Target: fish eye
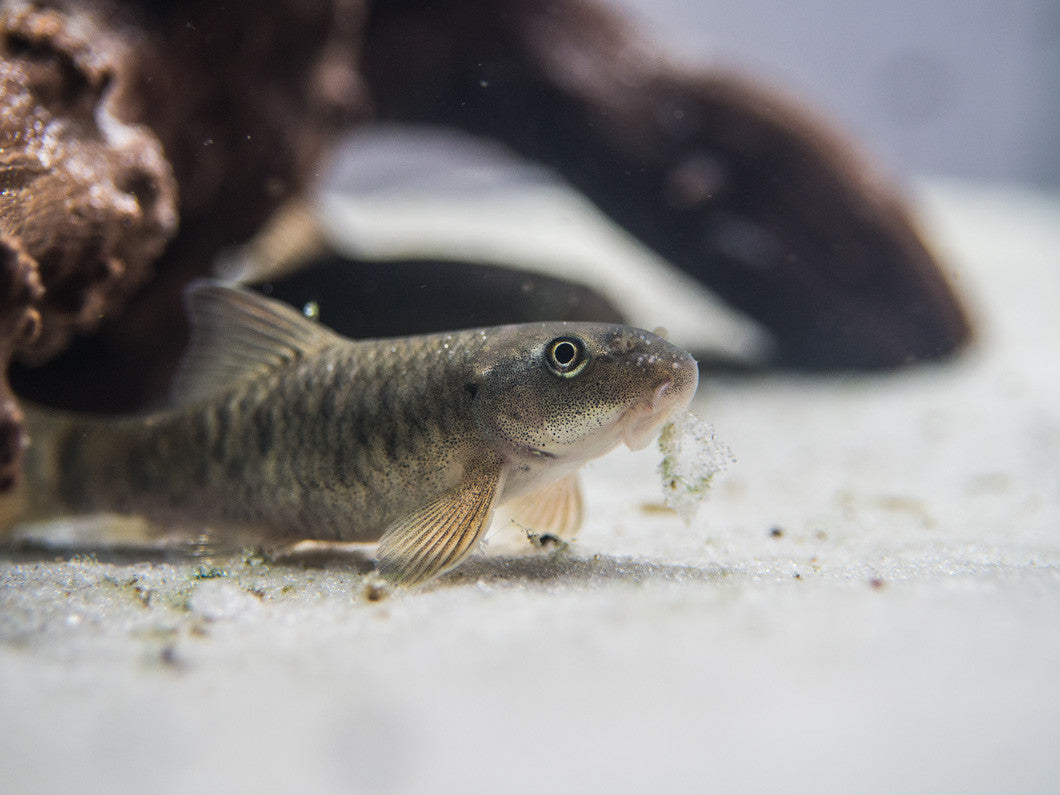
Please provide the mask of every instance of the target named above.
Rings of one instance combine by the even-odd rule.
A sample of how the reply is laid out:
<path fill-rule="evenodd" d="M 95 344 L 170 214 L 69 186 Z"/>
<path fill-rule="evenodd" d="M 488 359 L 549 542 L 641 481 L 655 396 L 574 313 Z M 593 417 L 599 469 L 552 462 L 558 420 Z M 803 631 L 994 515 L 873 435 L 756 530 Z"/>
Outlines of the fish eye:
<path fill-rule="evenodd" d="M 557 375 L 565 378 L 574 376 L 583 369 L 587 361 L 586 351 L 582 341 L 574 337 L 564 337 L 554 338 L 546 347 L 546 362 L 550 370 Z"/>

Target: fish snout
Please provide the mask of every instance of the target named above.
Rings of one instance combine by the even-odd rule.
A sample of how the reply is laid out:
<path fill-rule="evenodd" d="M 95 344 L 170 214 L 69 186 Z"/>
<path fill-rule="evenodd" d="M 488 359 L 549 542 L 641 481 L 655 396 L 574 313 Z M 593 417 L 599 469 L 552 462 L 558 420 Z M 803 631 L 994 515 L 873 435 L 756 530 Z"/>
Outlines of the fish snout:
<path fill-rule="evenodd" d="M 671 368 L 674 372 L 659 384 L 642 400 L 630 408 L 623 417 L 623 440 L 630 450 L 641 450 L 652 441 L 663 424 L 674 414 L 687 408 L 694 396 L 698 383 L 698 367 L 690 355 L 682 351 L 679 357 L 675 356 Z"/>

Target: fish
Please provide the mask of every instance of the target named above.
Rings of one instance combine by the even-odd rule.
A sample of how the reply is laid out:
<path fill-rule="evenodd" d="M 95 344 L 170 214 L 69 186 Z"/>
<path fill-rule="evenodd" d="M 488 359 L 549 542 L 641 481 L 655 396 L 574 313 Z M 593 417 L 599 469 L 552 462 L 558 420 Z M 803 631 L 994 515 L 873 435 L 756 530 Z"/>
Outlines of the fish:
<path fill-rule="evenodd" d="M 375 542 L 378 573 L 394 585 L 416 586 L 458 566 L 482 541 L 500 504 L 525 527 L 562 536 L 575 532 L 583 517 L 578 468 L 622 444 L 637 450 L 649 444 L 669 417 L 689 405 L 699 382 L 694 357 L 653 333 L 622 325 L 574 322 L 526 323 L 384 339 L 351 340 L 291 307 L 252 291 L 213 280 L 198 280 L 184 294 L 192 331 L 186 354 L 175 376 L 169 405 L 149 413 L 117 417 L 33 412 L 23 485 L 15 493 L 19 522 L 101 513 L 135 516 L 157 525 L 209 527 L 215 538 L 239 527 L 272 539 Z"/>

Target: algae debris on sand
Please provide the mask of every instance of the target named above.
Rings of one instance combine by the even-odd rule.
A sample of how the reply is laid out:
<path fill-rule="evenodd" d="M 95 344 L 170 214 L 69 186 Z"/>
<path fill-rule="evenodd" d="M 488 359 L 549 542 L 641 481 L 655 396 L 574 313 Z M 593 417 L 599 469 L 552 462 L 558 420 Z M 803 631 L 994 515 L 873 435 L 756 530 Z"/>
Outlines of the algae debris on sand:
<path fill-rule="evenodd" d="M 691 522 L 704 499 L 714 477 L 736 459 L 731 450 L 723 443 L 717 440 L 712 426 L 702 421 L 689 410 L 676 416 L 663 427 L 658 440 L 658 445 L 663 457 L 658 468 L 662 481 L 665 505 L 673 510 L 687 523 Z"/>

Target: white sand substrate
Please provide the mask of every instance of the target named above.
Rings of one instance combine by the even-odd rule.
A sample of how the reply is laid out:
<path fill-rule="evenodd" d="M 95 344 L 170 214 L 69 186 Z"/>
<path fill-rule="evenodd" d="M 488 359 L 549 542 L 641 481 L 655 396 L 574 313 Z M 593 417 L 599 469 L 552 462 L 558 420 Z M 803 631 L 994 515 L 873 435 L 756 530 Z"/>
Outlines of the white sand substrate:
<path fill-rule="evenodd" d="M 704 371 L 695 408 L 737 456 L 689 527 L 661 507 L 656 450 L 612 454 L 586 470 L 587 525 L 570 549 L 479 558 L 421 591 L 375 593 L 355 560 L 314 566 L 268 564 L 253 555 L 197 556 L 102 547 L 77 556 L 64 549 L 0 553 L 0 792 L 453 793 L 531 792 L 1056 793 L 1060 769 L 1060 200 L 1015 188 L 931 183 L 917 190 L 923 222 L 976 315 L 980 335 L 974 348 L 950 364 L 856 377 L 718 377 Z"/>

